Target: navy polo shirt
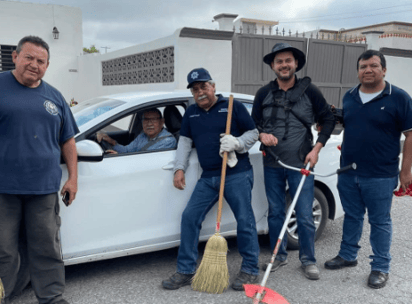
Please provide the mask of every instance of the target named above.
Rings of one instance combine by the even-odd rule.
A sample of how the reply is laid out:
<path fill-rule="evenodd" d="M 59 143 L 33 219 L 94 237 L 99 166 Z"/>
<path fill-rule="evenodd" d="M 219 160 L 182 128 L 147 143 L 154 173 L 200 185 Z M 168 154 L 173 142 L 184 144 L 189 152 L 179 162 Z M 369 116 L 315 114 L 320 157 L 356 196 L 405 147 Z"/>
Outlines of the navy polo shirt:
<path fill-rule="evenodd" d="M 37 88 L 31 88 L 21 85 L 10 72 L 0 73 L 0 193 L 15 194 L 34 194 L 39 195 L 57 192 L 60 187 L 62 172 L 60 165 L 61 153 L 60 146 L 79 132 L 70 109 L 60 92 L 42 80 Z"/>
<path fill-rule="evenodd" d="M 220 144 L 220 134 L 226 132 L 226 126 L 228 107 L 228 100 L 221 95 L 217 95 L 218 99 L 216 103 L 207 112 L 195 104 L 190 106 L 185 113 L 182 122 L 180 133 L 181 135 L 192 139 L 197 149 L 198 159 L 203 170 L 202 177 L 220 176 L 222 165 L 222 159 L 219 154 Z M 234 100 L 233 106 L 231 130 L 231 134 L 237 138 L 247 131 L 255 129 L 255 125 L 245 106 L 241 102 Z M 238 163 L 234 168 L 227 167 L 227 175 L 238 173 L 251 169 L 251 165 L 249 161 L 248 153 L 244 153 L 240 154 L 236 152 Z"/>
<path fill-rule="evenodd" d="M 344 137 L 341 150 L 342 154 L 341 165 L 345 166 L 355 162 L 357 165 L 357 171 L 347 171 L 347 173 L 366 177 L 371 177 L 384 178 L 396 176 L 399 170 L 400 139 L 402 132 L 412 128 L 412 101 L 410 96 L 403 90 L 386 82 L 383 92 L 367 103 L 363 104 L 359 95 L 359 89 L 360 85 L 352 89 L 346 93 L 343 99 Z"/>

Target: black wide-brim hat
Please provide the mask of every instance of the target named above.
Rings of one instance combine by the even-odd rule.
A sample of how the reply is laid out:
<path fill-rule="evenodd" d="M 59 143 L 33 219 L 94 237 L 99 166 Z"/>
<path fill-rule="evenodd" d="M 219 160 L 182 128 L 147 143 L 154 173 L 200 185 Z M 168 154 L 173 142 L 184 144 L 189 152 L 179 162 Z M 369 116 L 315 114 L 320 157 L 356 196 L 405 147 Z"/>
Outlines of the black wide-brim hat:
<path fill-rule="evenodd" d="M 304 53 L 300 50 L 296 48 L 293 47 L 287 43 L 276 43 L 272 49 L 272 52 L 263 57 L 263 61 L 270 66 L 274 59 L 277 53 L 288 51 L 292 52 L 296 60 L 298 60 L 298 65 L 296 71 L 296 72 L 302 69 L 306 62 L 306 57 Z"/>

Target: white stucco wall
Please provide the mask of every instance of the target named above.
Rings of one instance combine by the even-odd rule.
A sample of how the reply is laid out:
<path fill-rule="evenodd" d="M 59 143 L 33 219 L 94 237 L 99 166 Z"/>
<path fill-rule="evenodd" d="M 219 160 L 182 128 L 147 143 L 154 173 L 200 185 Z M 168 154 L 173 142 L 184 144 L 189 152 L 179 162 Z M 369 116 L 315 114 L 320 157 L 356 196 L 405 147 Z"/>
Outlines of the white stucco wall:
<path fill-rule="evenodd" d="M 133 91 L 161 91 L 181 89 L 186 90 L 187 82 L 187 74 L 193 69 L 199 67 L 204 67 L 210 72 L 217 85 L 217 89 L 223 91 L 230 91 L 231 87 L 232 47 L 231 41 L 214 40 L 210 39 L 184 38 L 179 37 L 181 29 L 177 29 L 174 34 L 145 44 L 134 46 L 105 54 L 91 54 L 83 55 L 78 58 L 78 73 L 76 81 L 76 89 L 75 100 L 79 102 L 95 97 L 100 96 Z M 103 86 L 102 81 L 102 61 L 105 61 L 121 57 L 168 47 L 174 46 L 174 82 L 168 83 L 160 83 L 129 85 Z"/>
<path fill-rule="evenodd" d="M 211 76 L 216 83 L 217 90 L 224 91 L 231 91 L 232 52 L 232 40 L 216 40 L 188 38 L 179 38 L 178 42 L 177 51 L 175 48 L 175 59 L 176 57 L 175 71 L 176 89 L 186 89 L 187 85 L 187 75 L 192 69 L 202 67 L 208 70 Z"/>
<path fill-rule="evenodd" d="M 50 64 L 45 76 L 44 80 L 60 90 L 68 102 L 73 96 L 76 89 L 74 80 L 78 77 L 75 72 L 68 72 L 71 69 L 77 70 L 77 56 L 81 54 L 83 46 L 82 35 L 82 14 L 79 8 L 58 5 L 44 4 L 37 4 L 22 2 L 0 1 L 0 44 L 9 45 L 17 45 L 19 40 L 25 36 L 30 35 L 38 36 L 47 42 L 50 48 Z M 55 25 L 60 33 L 58 40 L 53 39 L 52 30 Z"/>
<path fill-rule="evenodd" d="M 379 45 L 381 48 L 383 47 L 399 49 L 412 50 L 412 38 L 400 37 L 382 37 L 384 38 L 379 38 Z"/>
<path fill-rule="evenodd" d="M 117 85 L 103 86 L 102 81 L 102 62 L 105 61 L 134 54 L 150 51 L 176 45 L 176 39 L 174 35 L 173 35 L 147 43 L 130 47 L 120 50 L 103 54 L 86 54 L 78 57 L 78 62 L 79 64 L 78 75 L 76 83 L 76 88 L 75 100 L 79 102 L 99 96 L 107 95 L 125 92 L 136 91 L 170 90 L 175 89 L 175 84 L 173 83 L 126 85 Z"/>
<path fill-rule="evenodd" d="M 411 77 L 412 65 L 412 58 L 403 58 L 399 57 L 385 56 L 387 64 L 387 72 L 385 78 L 389 82 L 401 88 L 407 92 L 412 97 L 412 81 Z"/>

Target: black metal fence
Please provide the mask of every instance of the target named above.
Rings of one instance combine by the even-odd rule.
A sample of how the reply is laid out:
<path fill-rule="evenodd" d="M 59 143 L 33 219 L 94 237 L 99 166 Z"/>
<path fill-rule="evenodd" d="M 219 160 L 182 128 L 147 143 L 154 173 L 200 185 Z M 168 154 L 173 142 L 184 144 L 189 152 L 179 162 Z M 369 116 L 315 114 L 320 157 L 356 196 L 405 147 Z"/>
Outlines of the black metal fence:
<path fill-rule="evenodd" d="M 366 43 L 366 37 L 362 35 L 357 36 L 344 34 L 339 32 L 338 33 L 312 32 L 307 33 L 303 32 L 299 33 L 297 30 L 294 34 L 291 30 L 287 31 L 283 28 L 281 31 L 277 26 L 274 31 L 271 26 L 258 28 L 257 26 L 245 26 L 244 28 L 240 25 L 239 30 L 239 34 L 253 34 L 257 35 L 260 34 L 265 35 L 266 32 L 269 32 L 269 35 L 288 37 L 296 37 L 316 39 L 322 40 L 335 41 L 345 42 L 352 43 Z M 236 29 L 234 25 L 233 30 L 236 33 Z"/>

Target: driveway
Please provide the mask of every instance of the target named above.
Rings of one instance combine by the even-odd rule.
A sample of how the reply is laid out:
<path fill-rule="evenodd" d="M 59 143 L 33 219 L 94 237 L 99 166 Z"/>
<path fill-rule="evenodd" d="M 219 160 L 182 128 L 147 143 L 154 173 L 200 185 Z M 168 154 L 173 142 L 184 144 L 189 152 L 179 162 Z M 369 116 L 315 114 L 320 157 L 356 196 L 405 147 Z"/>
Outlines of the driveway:
<path fill-rule="evenodd" d="M 369 232 L 369 225 L 365 223 L 357 267 L 333 271 L 324 269 L 323 263 L 337 254 L 342 232 L 342 218 L 334 222 L 330 221 L 322 237 L 316 244 L 316 254 L 321 271 L 321 279 L 317 281 L 307 280 L 300 270 L 297 251 L 289 252 L 289 264 L 270 276 L 267 286 L 284 296 L 292 304 L 412 304 L 412 244 L 411 237 L 412 197 L 395 198 L 393 202 L 392 215 L 394 223 L 394 233 L 391 253 L 393 258 L 390 278 L 386 287 L 376 291 L 365 285 L 370 271 L 369 258 L 371 251 L 368 240 Z M 227 303 L 253 303 L 241 292 L 237 292 L 230 289 L 219 295 L 213 295 L 195 292 L 188 286 L 175 291 L 166 291 L 161 288 L 161 281 L 175 272 L 177 248 L 158 252 L 66 267 L 66 279 L 67 283 L 65 297 L 72 304 L 146 303 L 173 304 L 194 303 L 198 304 Z M 231 279 L 234 279 L 238 271 L 241 259 L 236 246 L 236 238 L 228 239 L 229 246 L 228 263 Z M 35 296 L 31 288 L 27 288 L 12 304 L 37 304 Z M 271 255 L 267 236 L 260 236 L 261 249 L 260 262 L 269 262 Z M 202 244 L 199 252 L 204 253 L 204 244 Z"/>

